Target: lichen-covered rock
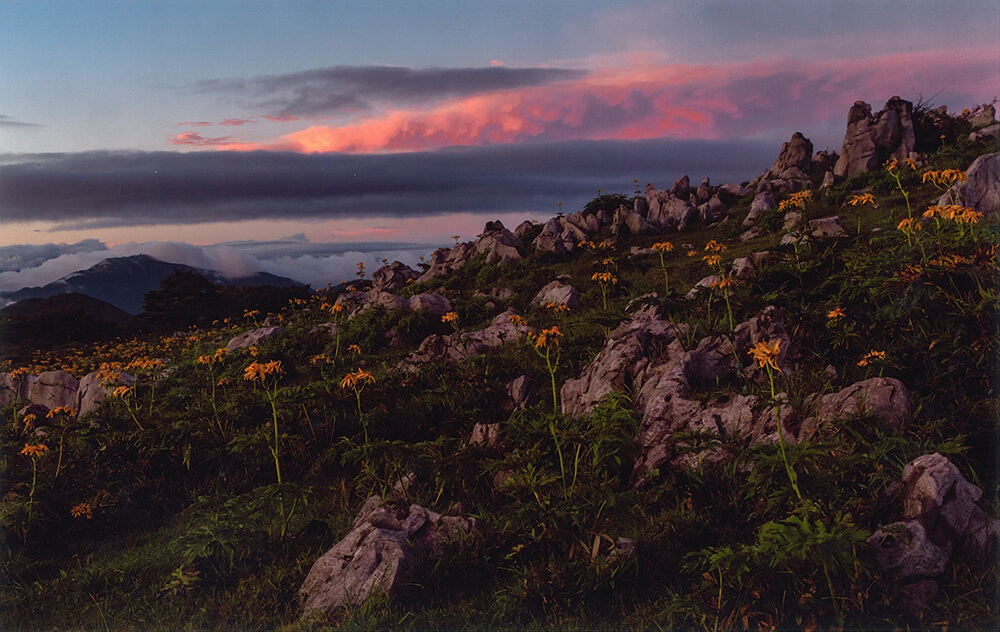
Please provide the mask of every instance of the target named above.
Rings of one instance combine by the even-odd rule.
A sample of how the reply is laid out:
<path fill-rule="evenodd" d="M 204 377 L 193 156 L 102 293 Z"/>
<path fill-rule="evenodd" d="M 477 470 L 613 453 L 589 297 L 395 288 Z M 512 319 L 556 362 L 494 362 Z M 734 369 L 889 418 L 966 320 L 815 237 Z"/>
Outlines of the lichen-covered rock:
<path fill-rule="evenodd" d="M 410 311 L 421 312 L 440 316 L 452 311 L 452 307 L 448 299 L 441 295 L 436 293 L 423 293 L 411 296 L 407 302 L 407 306 Z"/>
<path fill-rule="evenodd" d="M 535 328 L 528 326 L 515 327 L 509 318 L 517 313 L 511 309 L 494 318 L 491 324 L 482 330 L 457 332 L 449 335 L 434 334 L 425 338 L 416 351 L 401 362 L 400 368 L 411 369 L 430 361 L 444 361 L 459 362 L 476 355 L 515 341 L 526 338 L 528 334 L 536 332 Z"/>
<path fill-rule="evenodd" d="M 531 305 L 545 306 L 552 304 L 559 306 L 565 306 L 571 309 L 576 309 L 580 307 L 579 298 L 579 291 L 569 283 L 568 277 L 560 277 L 544 286 L 531 301 Z"/>
<path fill-rule="evenodd" d="M 834 238 L 846 236 L 846 232 L 841 223 L 839 216 L 831 216 L 808 221 L 808 230 L 811 236 L 818 238 Z"/>
<path fill-rule="evenodd" d="M 967 181 L 956 185 L 951 191 L 940 198 L 938 205 L 949 205 L 953 197 L 960 204 L 974 209 L 981 214 L 993 214 L 1000 211 L 1000 152 L 978 156 L 966 172 Z"/>
<path fill-rule="evenodd" d="M 226 347 L 227 352 L 250 347 L 259 344 L 264 341 L 285 334 L 285 328 L 276 325 L 275 327 L 265 327 L 252 330 L 236 336 L 229 341 Z"/>
<path fill-rule="evenodd" d="M 77 393 L 79 389 L 79 381 L 67 372 L 59 370 L 44 372 L 38 375 L 36 379 L 31 382 L 28 388 L 28 398 L 31 402 L 43 405 L 51 409 L 62 406 L 76 409 L 77 403 Z"/>
<path fill-rule="evenodd" d="M 753 226 L 764 212 L 775 208 L 778 204 L 773 193 L 768 190 L 757 193 L 752 202 L 748 214 L 743 222 L 743 226 L 748 227 Z"/>
<path fill-rule="evenodd" d="M 813 153 L 813 143 L 799 132 L 795 132 L 789 142 L 783 143 L 780 153 L 776 161 L 766 173 L 764 177 L 785 178 L 792 176 L 799 178 L 810 169 Z M 788 172 L 791 170 L 797 170 L 797 172 Z"/>
<path fill-rule="evenodd" d="M 976 554 L 985 554 L 1000 533 L 1000 524 L 997 519 L 990 516 L 977 504 L 983 493 L 980 488 L 967 481 L 951 461 L 938 453 L 917 457 L 903 469 L 903 514 L 905 519 L 918 521 L 922 524 L 930 538 L 941 546 L 950 548 L 953 544 L 961 550 Z"/>
<path fill-rule="evenodd" d="M 99 371 L 94 371 L 86 375 L 80 380 L 74 407 L 78 412 L 78 416 L 83 417 L 96 409 L 98 405 L 108 397 L 111 393 L 109 386 L 129 385 L 134 384 L 135 380 L 134 376 L 123 372 L 118 373 L 113 383 L 108 384 L 103 373 Z"/>
<path fill-rule="evenodd" d="M 894 95 L 881 111 L 873 115 L 870 105 L 862 101 L 855 102 L 849 112 L 847 129 L 840 156 L 834 167 L 834 175 L 850 178 L 860 173 L 871 171 L 879 167 L 879 161 L 886 156 L 895 158 L 900 161 L 909 157 L 914 150 L 916 141 L 912 118 L 913 104 Z"/>
<path fill-rule="evenodd" d="M 475 254 L 485 254 L 487 264 L 495 264 L 513 261 L 520 261 L 522 257 L 517 247 L 519 240 L 512 232 L 505 228 L 500 220 L 487 222 L 482 233 L 473 244 Z"/>
<path fill-rule="evenodd" d="M 901 428 L 910 420 L 912 409 L 909 394 L 903 383 L 894 378 L 875 377 L 853 384 L 835 393 L 811 398 L 807 405 L 815 407 L 815 414 L 803 422 L 803 426 L 813 429 L 823 424 L 832 423 L 845 418 L 861 416 L 871 416 L 881 421 L 889 428 Z"/>
<path fill-rule="evenodd" d="M 341 607 L 361 604 L 370 596 L 378 594 L 392 597 L 397 595 L 402 586 L 412 581 L 425 560 L 443 556 L 447 546 L 460 541 L 475 530 L 475 519 L 456 516 L 444 516 L 415 504 L 405 507 L 388 505 L 375 495 L 366 501 L 348 534 L 314 563 L 298 592 L 304 617 L 314 613 L 329 613 Z"/>
<path fill-rule="evenodd" d="M 372 274 L 372 285 L 373 289 L 381 290 L 387 292 L 394 292 L 404 287 L 409 282 L 414 281 L 422 275 L 419 272 L 398 261 L 393 261 L 392 263 L 381 267 Z"/>

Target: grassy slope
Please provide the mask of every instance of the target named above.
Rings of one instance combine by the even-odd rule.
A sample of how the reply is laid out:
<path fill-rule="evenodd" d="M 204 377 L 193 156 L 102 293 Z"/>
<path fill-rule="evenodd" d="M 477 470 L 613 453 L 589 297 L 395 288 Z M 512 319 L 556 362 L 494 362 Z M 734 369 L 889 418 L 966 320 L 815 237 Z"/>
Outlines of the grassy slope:
<path fill-rule="evenodd" d="M 456 628 L 549 628 L 554 629 L 822 627 L 901 628 L 908 624 L 890 605 L 890 595 L 860 546 L 870 529 L 894 519 L 876 500 L 911 458 L 933 450 L 946 453 L 995 500 L 997 272 L 987 252 L 998 234 L 995 218 L 960 237 L 954 225 L 922 233 L 926 257 L 894 227 L 907 212 L 894 182 L 879 172 L 818 195 L 806 206 L 807 219 L 840 213 L 851 237 L 794 251 L 777 245 L 780 232 L 743 244 L 726 224 L 676 235 L 634 238 L 613 251 L 587 252 L 564 258 L 534 255 L 517 264 L 490 267 L 477 261 L 426 289 L 439 289 L 453 301 L 463 329 L 479 329 L 505 304 L 515 305 L 535 327 L 558 326 L 564 334 L 557 382 L 576 376 L 601 348 L 631 299 L 663 288 L 658 256 L 628 258 L 628 248 L 671 238 L 676 247 L 668 258 L 672 296 L 659 300 L 670 317 L 697 327 L 698 336 L 729 332 L 722 300 L 679 298 L 709 271 L 700 255 L 710 238 L 725 241 L 724 261 L 768 248 L 783 256 L 752 282 L 735 287 L 731 303 L 736 323 L 769 304 L 780 306 L 802 355 L 800 371 L 778 381 L 795 405 L 811 393 L 837 390 L 826 369 L 832 365 L 842 386 L 878 374 L 900 378 L 911 391 L 917 411 L 909 428 L 894 432 L 862 418 L 824 429 L 815 440 L 789 449 L 807 504 L 795 502 L 775 446 L 747 448 L 733 441 L 734 461 L 677 472 L 663 471 L 639 492 L 629 486 L 629 443 L 637 421 L 624 397 L 612 398 L 587 422 L 552 414 L 546 364 L 527 346 L 512 345 L 456 366 L 435 364 L 410 374 L 393 367 L 429 333 L 449 333 L 450 326 L 423 315 L 367 312 L 346 325 L 335 358 L 335 344 L 311 330 L 332 317 L 313 302 L 284 309 L 288 335 L 260 346 L 256 358 L 233 352 L 211 368 L 195 361 L 244 329 L 222 326 L 182 340 L 149 340 L 38 356 L 39 364 L 87 370 L 105 361 L 167 356 L 172 371 L 152 389 L 149 377 L 141 379 L 134 401 L 110 401 L 89 423 L 59 418 L 45 439 L 51 452 L 39 459 L 34 503 L 29 503 L 33 461 L 21 454 L 23 421 L 8 406 L 3 412 L 3 629 L 301 629 Z M 442 512 L 458 501 L 481 521 L 479 536 L 426 571 L 402 602 L 372 601 L 324 622 L 297 623 L 296 592 L 311 563 L 347 531 L 360 504 L 372 493 L 385 493 L 407 471 L 418 474 L 409 499 Z M 995 560 L 956 563 L 926 626 L 986 628 L 997 619 Z M 276 384 L 283 486 L 275 486 L 272 411 L 262 389 L 243 381 L 243 368 L 254 361 L 281 360 L 284 373 Z M 558 274 L 570 274 L 582 293 L 582 309 L 564 314 L 527 306 L 535 291 Z M 524 372 L 539 384 L 540 404 L 511 418 L 502 408 L 505 384 Z M 590 547 L 603 535 L 636 539 L 640 554 L 626 565 L 591 560 Z M 464 446 L 474 422 L 503 423 L 503 449 Z M 962 144 L 935 153 L 932 168 L 963 167 L 986 147 Z M 869 185 L 880 206 L 862 214 L 860 235 L 845 203 L 848 194 Z M 618 279 L 607 311 L 592 275 L 609 256 Z M 362 417 L 353 391 L 341 388 L 340 378 L 362 366 L 377 379 L 361 393 Z M 913 173 L 904 181 L 918 214 L 938 193 Z M 733 391 L 767 395 L 764 385 L 735 382 L 700 386 L 702 397 Z M 509 286 L 516 294 L 491 310 L 475 290 Z M 394 327 L 406 338 L 406 349 L 384 348 L 384 333 Z M 886 351 L 885 363 L 861 368 L 857 361 L 872 349 Z M 968 258 L 950 267 L 928 263 L 944 251 Z M 900 271 L 925 259 L 917 279 L 901 280 Z M 72 518 L 69 509 L 87 501 L 93 518 Z M 848 317 L 830 323 L 825 314 L 839 305 Z M 507 483 L 494 487 L 496 473 L 506 472 Z M 559 456 L 577 465 L 570 477 Z M 741 221 L 745 199 L 728 224 Z"/>

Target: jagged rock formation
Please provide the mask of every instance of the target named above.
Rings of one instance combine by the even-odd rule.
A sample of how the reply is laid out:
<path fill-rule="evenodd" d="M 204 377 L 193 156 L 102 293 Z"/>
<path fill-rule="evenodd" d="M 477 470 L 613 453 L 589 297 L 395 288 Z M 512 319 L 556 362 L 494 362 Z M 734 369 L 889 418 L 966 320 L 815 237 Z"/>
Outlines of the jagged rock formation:
<path fill-rule="evenodd" d="M 990 214 L 1000 212 L 1000 152 L 979 156 L 966 171 L 967 182 L 957 184 L 947 193 L 939 199 L 938 204 L 943 205 L 951 204 L 953 199 L 960 205 L 970 207 L 982 214 Z"/>
<path fill-rule="evenodd" d="M 862 101 L 856 101 L 849 111 L 847 128 L 841 154 L 834 167 L 834 174 L 839 177 L 850 177 L 878 168 L 885 159 L 894 158 L 900 161 L 909 157 L 914 150 L 916 142 L 912 118 L 913 104 L 894 95 L 886 104 L 884 108 L 873 115 L 870 105 Z"/>
<path fill-rule="evenodd" d="M 285 332 L 285 328 L 278 326 L 264 327 L 255 329 L 236 336 L 229 341 L 226 346 L 226 351 L 229 352 L 250 347 L 261 343 L 266 340 L 283 335 Z"/>
<path fill-rule="evenodd" d="M 93 411 L 104 400 L 110 395 L 109 387 L 134 384 L 135 379 L 132 375 L 119 371 L 116 378 L 110 384 L 100 370 L 89 373 L 79 380 L 67 372 L 61 370 L 41 373 L 37 376 L 28 374 L 14 377 L 9 373 L 0 373 L 0 405 L 22 402 L 28 402 L 34 406 L 39 406 L 46 413 L 51 409 L 63 406 L 73 409 L 82 417 Z"/>
<path fill-rule="evenodd" d="M 424 339 L 417 350 L 400 363 L 400 368 L 412 369 L 431 361 L 445 361 L 460 362 L 468 358 L 505 344 L 523 339 L 530 333 L 535 333 L 537 329 L 527 326 L 515 327 L 509 318 L 518 313 L 513 310 L 508 310 L 496 316 L 490 325 L 482 330 L 457 332 L 449 335 L 434 334 Z"/>
<path fill-rule="evenodd" d="M 370 309 L 380 307 L 387 310 L 412 311 L 421 311 L 434 315 L 442 315 L 452 310 L 451 302 L 442 295 L 435 293 L 425 293 L 417 294 L 407 299 L 386 291 L 374 288 L 368 292 L 356 291 L 343 293 L 338 296 L 336 303 L 344 306 L 348 313 L 353 315 L 365 309 Z"/>
<path fill-rule="evenodd" d="M 564 306 L 572 309 L 576 309 L 580 307 L 579 296 L 579 292 L 575 287 L 570 284 L 571 280 L 568 276 L 563 275 L 542 287 L 532 300 L 530 304 L 544 307 L 549 305 Z"/>
<path fill-rule="evenodd" d="M 445 516 L 415 504 L 404 506 L 386 503 L 376 495 L 366 501 L 346 536 L 313 564 L 298 592 L 304 617 L 314 613 L 329 613 L 341 607 L 361 604 L 370 596 L 378 594 L 394 597 L 404 585 L 416 579 L 422 563 L 429 558 L 440 558 L 450 544 L 457 543 L 476 530 L 476 519 L 457 516 Z"/>
<path fill-rule="evenodd" d="M 916 458 L 903 469 L 902 485 L 890 490 L 890 495 L 899 495 L 904 520 L 882 527 L 870 537 L 869 544 L 883 573 L 895 579 L 899 603 L 905 611 L 916 616 L 922 614 L 940 591 L 939 584 L 953 555 L 983 556 L 995 548 L 1000 532 L 1000 520 L 986 513 L 978 504 L 983 494 L 981 489 L 966 480 L 956 466 L 944 456 L 935 453 Z"/>
<path fill-rule="evenodd" d="M 408 283 L 420 278 L 421 274 L 408 266 L 398 261 L 393 261 L 392 263 L 384 266 L 375 271 L 372 275 L 372 289 L 375 289 L 387 292 L 396 292 Z"/>
<path fill-rule="evenodd" d="M 765 178 L 790 179 L 807 179 L 813 158 L 813 143 L 799 132 L 795 132 L 789 141 L 783 144 L 778 158 L 765 174 Z"/>

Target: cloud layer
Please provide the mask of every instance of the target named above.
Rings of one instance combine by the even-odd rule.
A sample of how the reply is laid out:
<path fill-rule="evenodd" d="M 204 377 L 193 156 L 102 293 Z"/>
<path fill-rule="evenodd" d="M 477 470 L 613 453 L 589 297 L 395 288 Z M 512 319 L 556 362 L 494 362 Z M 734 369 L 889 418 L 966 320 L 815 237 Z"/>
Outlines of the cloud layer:
<path fill-rule="evenodd" d="M 364 153 L 432 150 L 440 147 L 545 141 L 667 138 L 688 139 L 744 138 L 786 131 L 789 125 L 818 125 L 843 116 L 855 99 L 883 101 L 896 94 L 916 100 L 924 89 L 932 94 L 943 90 L 954 106 L 968 106 L 970 99 L 989 99 L 997 88 L 996 59 L 990 50 L 882 54 L 861 60 L 770 60 L 723 64 L 662 63 L 646 53 L 591 60 L 595 68 L 588 72 L 497 67 L 472 69 L 338 68 L 242 81 L 204 82 L 221 93 L 262 94 L 262 100 L 248 104 L 260 108 L 268 107 L 307 116 L 333 112 L 353 115 L 336 124 L 315 124 L 270 141 L 250 142 L 222 137 L 209 144 L 226 149 Z M 508 80 L 494 72 L 513 73 Z M 283 98 L 264 99 L 287 91 Z"/>
<path fill-rule="evenodd" d="M 193 92 L 217 94 L 252 110 L 261 110 L 274 117 L 310 117 L 371 110 L 381 103 L 400 105 L 420 103 L 529 86 L 537 86 L 580 77 L 585 73 L 577 70 L 557 68 L 508 68 L 497 66 L 478 68 L 413 68 L 393 66 L 337 66 L 291 73 L 241 78 L 201 80 L 194 85 Z"/>
<path fill-rule="evenodd" d="M 64 228 L 183 224 L 254 219 L 410 217 L 437 215 L 449 212 L 515 212 L 552 214 L 558 201 L 573 209 L 595 196 L 597 188 L 630 192 L 633 178 L 665 187 L 685 173 L 698 180 L 709 174 L 715 183 L 749 180 L 772 163 L 780 147 L 774 143 L 755 141 L 724 142 L 651 140 L 548 143 L 461 148 L 419 153 L 376 155 L 321 154 L 307 155 L 288 152 L 97 152 L 11 156 L 0 167 L 4 191 L 0 222 L 51 221 Z"/>
<path fill-rule="evenodd" d="M 26 287 L 41 286 L 78 271 L 86 269 L 108 258 L 145 254 L 164 261 L 220 271 L 226 277 L 238 277 L 260 272 L 267 272 L 306 283 L 318 288 L 330 283 L 336 284 L 356 277 L 357 262 L 363 262 L 368 270 L 373 271 L 382 265 L 382 259 L 397 260 L 415 266 L 420 256 L 430 254 L 431 246 L 402 243 L 342 244 L 311 244 L 307 242 L 253 242 L 199 246 L 181 242 L 132 242 L 109 247 L 95 240 L 88 240 L 75 244 L 48 244 L 37 246 L 11 246 L 0 249 L 0 254 L 16 251 L 23 252 L 33 249 L 37 252 L 31 265 L 15 271 L 10 269 L 0 272 L 0 291 L 14 291 Z"/>

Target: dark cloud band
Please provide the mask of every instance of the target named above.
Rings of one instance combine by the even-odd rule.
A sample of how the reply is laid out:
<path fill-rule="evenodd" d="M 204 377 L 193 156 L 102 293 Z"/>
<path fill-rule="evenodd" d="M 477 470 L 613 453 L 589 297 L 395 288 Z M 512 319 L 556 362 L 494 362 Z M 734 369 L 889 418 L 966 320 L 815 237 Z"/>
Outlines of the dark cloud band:
<path fill-rule="evenodd" d="M 244 79 L 216 79 L 199 81 L 194 86 L 194 92 L 220 94 L 234 99 L 245 107 L 262 110 L 277 116 L 315 116 L 370 109 L 375 102 L 390 101 L 397 105 L 425 102 L 508 89 L 549 84 L 554 82 L 582 78 L 586 73 L 577 70 L 556 68 L 517 68 L 495 67 L 473 68 L 430 68 L 422 69 L 388 66 L 337 66 L 285 74 L 261 76 Z"/>
<path fill-rule="evenodd" d="M 294 219 L 380 216 L 399 217 L 427 216 L 450 212 L 521 212 L 544 215 L 553 214 L 559 201 L 568 209 L 581 206 L 596 195 L 598 189 L 628 193 L 633 190 L 632 178 L 665 187 L 686 173 L 696 181 L 708 174 L 715 183 L 747 180 L 765 169 L 774 160 L 774 144 L 754 141 L 723 142 L 654 140 L 648 141 L 583 141 L 475 147 L 390 155 L 306 154 L 279 152 L 101 152 L 0 156 L 0 222 L 52 221 L 64 228 L 197 223 L 251 219 Z"/>

